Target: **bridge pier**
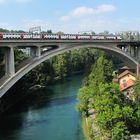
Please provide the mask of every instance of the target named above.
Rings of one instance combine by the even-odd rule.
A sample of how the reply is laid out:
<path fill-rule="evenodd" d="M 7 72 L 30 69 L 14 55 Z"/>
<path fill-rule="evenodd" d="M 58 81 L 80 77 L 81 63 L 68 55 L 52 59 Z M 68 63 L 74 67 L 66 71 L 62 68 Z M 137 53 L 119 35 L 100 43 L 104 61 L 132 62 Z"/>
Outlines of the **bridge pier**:
<path fill-rule="evenodd" d="M 40 47 L 31 47 L 30 55 L 32 58 L 36 57 L 40 57 L 41 56 L 41 52 Z"/>
<path fill-rule="evenodd" d="M 137 59 L 139 63 L 140 61 L 140 47 L 137 47 Z"/>
<path fill-rule="evenodd" d="M 131 46 L 130 51 L 131 56 L 134 57 L 135 57 L 135 48 Z"/>
<path fill-rule="evenodd" d="M 30 57 L 34 58 L 36 55 L 35 47 L 31 47 L 30 50 Z"/>
<path fill-rule="evenodd" d="M 36 50 L 36 57 L 40 57 L 41 56 L 41 52 L 40 47 L 37 47 Z"/>
<path fill-rule="evenodd" d="M 15 73 L 15 66 L 14 55 L 14 51 L 13 47 L 8 47 L 6 48 L 5 49 L 5 75 L 13 76 Z"/>
<path fill-rule="evenodd" d="M 129 44 L 127 48 L 128 48 L 128 52 L 131 56 L 131 46 Z"/>
<path fill-rule="evenodd" d="M 136 71 L 137 77 L 139 75 L 140 71 L 140 64 L 137 64 Z"/>

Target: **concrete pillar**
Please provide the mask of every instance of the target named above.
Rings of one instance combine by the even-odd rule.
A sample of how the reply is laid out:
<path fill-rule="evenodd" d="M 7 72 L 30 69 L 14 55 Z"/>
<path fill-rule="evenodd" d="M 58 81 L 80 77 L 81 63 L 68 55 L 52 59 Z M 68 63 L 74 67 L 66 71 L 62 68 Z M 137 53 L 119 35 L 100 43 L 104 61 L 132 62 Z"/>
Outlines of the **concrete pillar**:
<path fill-rule="evenodd" d="M 36 58 L 36 49 L 35 51 L 36 48 L 35 47 L 31 47 L 30 52 L 30 57 L 34 58 L 35 56 Z"/>
<path fill-rule="evenodd" d="M 41 52 L 40 47 L 37 47 L 36 50 L 36 57 L 40 57 L 41 56 Z"/>
<path fill-rule="evenodd" d="M 134 57 L 135 55 L 135 48 L 131 46 L 130 51 L 131 56 Z"/>
<path fill-rule="evenodd" d="M 14 51 L 13 47 L 7 47 L 9 48 L 5 48 L 5 75 L 13 76 L 15 73 L 15 68 L 14 55 Z"/>
<path fill-rule="evenodd" d="M 134 46 L 134 56 L 137 60 L 137 48 L 138 47 Z"/>
<path fill-rule="evenodd" d="M 32 58 L 36 57 L 40 57 L 41 56 L 41 52 L 40 47 L 31 47 L 30 55 Z"/>
<path fill-rule="evenodd" d="M 138 46 L 137 49 L 137 60 L 140 64 L 140 46 Z"/>
<path fill-rule="evenodd" d="M 139 75 L 140 69 L 140 64 L 137 64 L 136 71 L 137 77 Z"/>
<path fill-rule="evenodd" d="M 127 51 L 130 56 L 131 54 L 131 46 L 129 45 L 127 45 Z"/>

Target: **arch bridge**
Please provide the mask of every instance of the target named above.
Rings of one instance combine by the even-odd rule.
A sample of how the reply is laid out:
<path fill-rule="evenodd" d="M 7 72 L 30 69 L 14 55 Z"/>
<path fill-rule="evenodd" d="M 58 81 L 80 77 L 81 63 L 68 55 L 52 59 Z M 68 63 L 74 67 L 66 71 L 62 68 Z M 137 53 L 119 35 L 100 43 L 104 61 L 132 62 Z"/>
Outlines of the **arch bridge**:
<path fill-rule="evenodd" d="M 21 78 L 27 73 L 41 63 L 52 57 L 65 52 L 73 49 L 86 48 L 91 48 L 100 49 L 113 54 L 123 61 L 125 64 L 132 68 L 136 68 L 138 74 L 139 70 L 140 54 L 140 42 L 133 41 L 111 40 L 89 40 L 83 39 L 85 40 L 0 40 L 0 49 L 2 49 L 4 53 L 5 57 L 4 56 L 5 62 L 5 72 L 4 76 L 0 79 L 0 98 Z M 29 49 L 30 56 L 31 57 L 21 63 L 16 69 L 15 67 L 14 52 L 14 48 L 20 48 L 18 49 L 24 48 Z"/>

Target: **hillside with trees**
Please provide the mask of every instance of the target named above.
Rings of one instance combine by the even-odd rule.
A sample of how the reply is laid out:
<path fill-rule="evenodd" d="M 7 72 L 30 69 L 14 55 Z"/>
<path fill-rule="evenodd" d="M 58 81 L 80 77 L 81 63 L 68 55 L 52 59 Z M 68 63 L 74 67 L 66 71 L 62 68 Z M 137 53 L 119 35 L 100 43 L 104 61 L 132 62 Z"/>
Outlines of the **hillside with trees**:
<path fill-rule="evenodd" d="M 112 79 L 113 65 L 111 61 L 107 59 L 107 57 L 103 54 L 102 54 L 97 61 L 96 61 L 90 74 L 85 81 L 85 83 L 81 89 L 79 91 L 78 98 L 78 102 L 77 109 L 81 112 L 84 117 L 89 118 L 89 113 L 88 115 L 89 110 L 94 109 L 96 113 L 95 114 L 94 113 L 95 117 L 94 119 L 89 119 L 90 127 L 89 134 L 91 139 L 96 140 L 96 139 L 101 140 L 99 139 L 110 140 L 128 140 L 130 134 L 136 133 L 140 133 L 140 109 L 139 98 L 137 97 L 135 102 L 128 100 L 120 91 L 118 85 L 112 82 Z M 139 82 L 139 79 L 137 80 L 135 90 L 138 94 L 140 91 Z M 98 131 L 99 135 L 96 135 L 95 130 L 95 128 L 98 128 Z"/>

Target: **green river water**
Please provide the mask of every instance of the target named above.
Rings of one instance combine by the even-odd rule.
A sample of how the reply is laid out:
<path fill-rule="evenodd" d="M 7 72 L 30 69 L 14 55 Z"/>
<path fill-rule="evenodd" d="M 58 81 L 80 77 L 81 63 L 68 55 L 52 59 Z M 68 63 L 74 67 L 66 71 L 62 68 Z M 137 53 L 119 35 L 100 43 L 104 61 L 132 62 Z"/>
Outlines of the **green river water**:
<path fill-rule="evenodd" d="M 46 88 L 47 89 L 40 90 L 31 94 L 33 95 L 18 104 L 4 117 L 0 119 L 0 140 L 84 140 L 83 132 L 82 130 L 80 114 L 76 111 L 75 110 L 75 106 L 77 102 L 77 99 L 76 101 L 78 91 L 82 83 L 83 76 L 76 76 L 69 78 L 67 81 L 63 82 L 58 82 L 60 83 Z"/>

